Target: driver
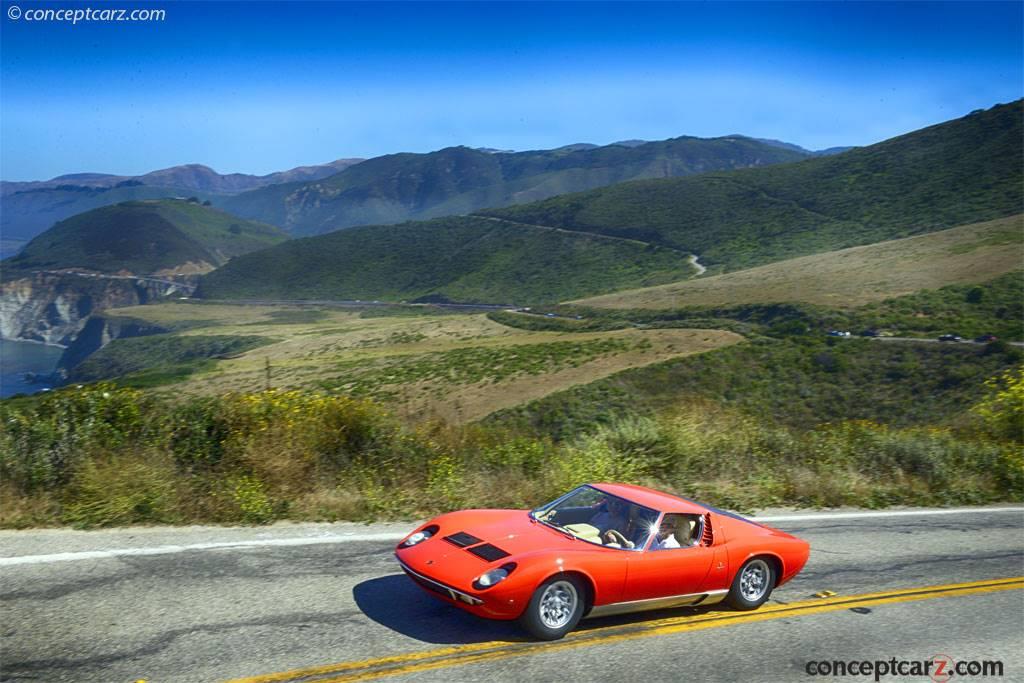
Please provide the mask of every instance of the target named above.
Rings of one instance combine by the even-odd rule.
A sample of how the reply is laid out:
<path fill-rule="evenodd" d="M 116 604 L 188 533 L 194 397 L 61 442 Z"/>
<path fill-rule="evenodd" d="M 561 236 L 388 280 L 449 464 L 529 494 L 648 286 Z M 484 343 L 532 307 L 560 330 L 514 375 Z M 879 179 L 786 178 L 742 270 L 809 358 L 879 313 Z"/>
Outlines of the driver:
<path fill-rule="evenodd" d="M 629 511 L 626 502 L 614 497 L 607 497 L 599 510 L 589 522 L 598 529 L 603 539 L 607 542 L 614 542 L 612 531 L 616 531 L 625 536 L 629 526 Z"/>

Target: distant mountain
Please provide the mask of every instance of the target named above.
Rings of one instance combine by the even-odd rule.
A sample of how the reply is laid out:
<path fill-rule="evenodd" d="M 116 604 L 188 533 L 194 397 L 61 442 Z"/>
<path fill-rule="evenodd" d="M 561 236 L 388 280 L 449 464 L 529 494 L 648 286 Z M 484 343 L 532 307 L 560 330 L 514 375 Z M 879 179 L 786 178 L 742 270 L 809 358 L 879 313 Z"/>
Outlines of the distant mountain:
<path fill-rule="evenodd" d="M 815 151 L 813 153 L 814 156 L 827 156 L 844 152 L 856 148 L 851 146 L 837 146 Z"/>
<path fill-rule="evenodd" d="M 187 164 L 154 171 L 139 176 L 128 176 L 98 173 L 76 173 L 61 175 L 46 181 L 0 181 L 0 192 L 4 195 L 32 190 L 51 189 L 63 186 L 76 185 L 80 187 L 111 188 L 129 181 L 137 181 L 143 184 L 215 193 L 233 193 L 279 183 L 314 180 L 332 175 L 364 159 L 340 159 L 324 164 L 298 167 L 288 170 L 260 176 L 240 173 L 221 174 L 202 164 Z"/>
<path fill-rule="evenodd" d="M 766 144 L 793 151 L 804 153 L 810 156 L 826 156 L 843 152 L 855 148 L 851 146 L 840 146 L 819 150 L 810 150 L 798 145 L 778 140 L 765 138 L 750 138 Z"/>
<path fill-rule="evenodd" d="M 770 165 L 806 158 L 806 153 L 780 148 L 740 136 L 709 139 L 683 137 L 628 146 L 617 144 L 595 147 L 581 143 L 555 149 L 507 153 L 453 147 L 426 154 L 396 154 L 370 159 L 330 177 L 312 182 L 275 185 L 228 197 L 214 198 L 214 202 L 232 213 L 276 224 L 294 235 L 317 234 L 359 225 L 396 223 L 406 220 L 465 214 L 481 208 L 519 204 L 569 192 L 584 190 L 632 179 L 674 177 L 714 171 Z"/>
<path fill-rule="evenodd" d="M 787 258 L 910 236 L 1020 213 L 1024 204 L 1024 128 L 1024 104 L 1019 100 L 865 147 L 790 164 L 671 179 L 637 181 L 554 198 L 527 205 L 482 211 L 486 215 L 518 222 L 637 239 L 695 253 L 715 272 L 745 268 Z"/>
<path fill-rule="evenodd" d="M 20 182 L 0 182 L 0 232 L 4 236 L 0 247 L 0 257 L 12 254 L 29 240 L 59 221 L 88 210 L 125 201 L 195 196 L 205 200 L 214 195 L 235 193 L 278 183 L 305 182 L 326 177 L 362 161 L 358 159 L 340 159 L 327 164 L 299 167 L 262 176 L 239 174 L 220 174 L 203 165 L 192 164 L 154 171 L 140 176 L 122 176 L 94 173 L 79 173 L 63 175 L 46 181 Z"/>
<path fill-rule="evenodd" d="M 793 257 L 883 241 L 1021 213 L 1024 200 L 1022 133 L 1022 102 L 1018 101 L 846 153 L 772 166 L 665 179 L 633 181 L 514 207 L 487 210 L 465 217 L 350 230 L 290 242 L 238 258 L 201 279 L 200 293 L 215 298 L 326 298 L 407 299 L 434 294 L 457 300 L 526 303 L 568 299 L 568 292 L 625 289 L 693 274 L 686 254 L 695 254 L 715 272 L 736 270 Z M 473 166 L 479 158 L 461 147 L 441 156 L 464 173 L 434 176 L 433 188 L 460 189 L 454 179 L 471 185 L 474 167 L 482 174 L 496 166 Z M 715 142 L 750 150 L 753 141 L 730 138 Z M 436 169 L 440 158 L 417 157 L 424 169 Z M 352 174 L 380 160 L 370 160 L 330 179 Z M 396 179 L 384 188 L 405 187 Z M 594 151 L 615 155 L 608 147 Z"/>
<path fill-rule="evenodd" d="M 192 164 L 156 171 L 134 178 L 144 184 L 171 187 L 177 187 L 217 194 L 232 194 L 270 185 L 283 183 L 316 180 L 330 176 L 362 161 L 362 159 L 340 159 L 328 164 L 298 167 L 285 171 L 258 176 L 237 173 L 224 175 L 218 173 L 209 167 L 198 164 Z"/>
<path fill-rule="evenodd" d="M 104 273 L 141 275 L 204 272 L 225 263 L 232 257 L 275 244 L 287 238 L 275 227 L 238 218 L 222 211 L 184 200 L 127 201 L 126 202 L 89 211 L 60 222 L 30 241 L 18 255 L 3 262 L 3 279 L 8 280 L 32 271 L 71 269 Z"/>
<path fill-rule="evenodd" d="M 554 149 L 553 151 L 576 151 L 596 149 L 599 145 L 588 143 L 572 143 L 574 144 L 565 145 Z"/>

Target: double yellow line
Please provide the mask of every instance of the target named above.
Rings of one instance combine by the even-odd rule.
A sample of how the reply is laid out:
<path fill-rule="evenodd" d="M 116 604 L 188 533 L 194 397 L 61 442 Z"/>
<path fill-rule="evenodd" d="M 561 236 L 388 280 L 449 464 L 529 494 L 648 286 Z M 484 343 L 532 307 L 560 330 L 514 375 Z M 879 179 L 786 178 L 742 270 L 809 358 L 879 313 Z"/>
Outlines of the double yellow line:
<path fill-rule="evenodd" d="M 572 633 L 563 640 L 552 642 L 509 642 L 495 641 L 449 647 L 379 658 L 348 662 L 239 679 L 231 683 L 285 683 L 302 681 L 312 683 L 350 683 L 476 663 L 612 643 L 658 635 L 663 635 L 806 615 L 888 604 L 1020 589 L 1024 588 L 1024 577 L 942 585 L 803 601 L 785 604 L 770 604 L 752 612 L 710 611 L 661 619 L 587 629 Z"/>

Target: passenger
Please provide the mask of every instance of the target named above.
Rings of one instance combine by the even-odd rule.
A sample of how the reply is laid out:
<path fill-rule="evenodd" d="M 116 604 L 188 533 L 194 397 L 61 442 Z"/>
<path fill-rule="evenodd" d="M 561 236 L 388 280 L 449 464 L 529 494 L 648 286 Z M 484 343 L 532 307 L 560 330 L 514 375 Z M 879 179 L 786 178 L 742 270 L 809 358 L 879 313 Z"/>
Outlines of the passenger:
<path fill-rule="evenodd" d="M 678 515 L 666 515 L 663 520 L 661 525 L 650 546 L 650 550 L 672 549 L 681 547 L 675 535 L 678 528 Z"/>

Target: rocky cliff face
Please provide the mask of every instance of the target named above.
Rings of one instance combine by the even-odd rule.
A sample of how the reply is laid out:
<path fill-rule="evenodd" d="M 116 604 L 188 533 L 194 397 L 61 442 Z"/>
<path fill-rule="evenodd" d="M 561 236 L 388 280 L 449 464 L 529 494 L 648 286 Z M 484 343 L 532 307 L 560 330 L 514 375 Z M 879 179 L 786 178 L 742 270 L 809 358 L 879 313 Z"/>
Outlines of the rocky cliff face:
<path fill-rule="evenodd" d="M 169 330 L 145 321 L 119 317 L 110 317 L 102 315 L 93 315 L 85 322 L 84 326 L 71 343 L 64 351 L 57 365 L 58 376 L 66 377 L 69 372 L 92 354 L 116 339 L 144 336 L 168 332 Z"/>
<path fill-rule="evenodd" d="M 66 273 L 35 273 L 30 276 L 3 282 L 0 291 L 0 337 L 15 340 L 27 340 L 62 346 L 68 346 L 82 330 L 90 316 L 105 309 L 144 304 L 158 298 L 182 292 L 182 286 L 145 279 Z"/>

